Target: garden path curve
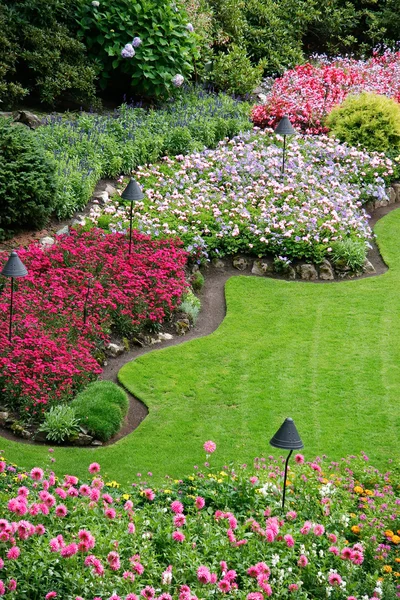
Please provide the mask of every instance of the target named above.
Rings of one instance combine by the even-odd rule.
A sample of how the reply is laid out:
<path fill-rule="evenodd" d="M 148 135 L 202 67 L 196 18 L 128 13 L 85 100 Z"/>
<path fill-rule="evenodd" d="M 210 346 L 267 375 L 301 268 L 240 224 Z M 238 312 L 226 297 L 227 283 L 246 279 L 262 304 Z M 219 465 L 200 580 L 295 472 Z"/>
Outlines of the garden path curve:
<path fill-rule="evenodd" d="M 254 277 L 249 270 L 245 271 L 239 271 L 232 267 L 226 267 L 222 270 L 210 267 L 206 274 L 204 287 L 198 295 L 201 300 L 201 310 L 195 326 L 185 336 L 175 336 L 170 340 L 163 341 L 159 344 L 133 349 L 116 358 L 109 358 L 100 377 L 103 380 L 110 380 L 121 385 L 118 380 L 118 372 L 126 364 L 143 355 L 156 349 L 165 348 L 208 335 L 215 331 L 224 319 L 226 312 L 226 306 L 224 289 L 226 281 L 233 276 L 241 275 Z M 139 426 L 148 413 L 148 409 L 144 403 L 124 389 L 130 400 L 128 414 L 120 431 L 104 445 L 110 445 L 129 434 Z M 375 267 L 376 273 L 372 275 L 364 275 L 361 277 L 374 277 L 388 271 L 377 247 L 374 243 L 368 254 L 368 258 Z M 399 206 L 395 204 L 379 208 L 373 212 L 370 222 L 372 228 L 378 220 Z M 329 285 L 330 281 L 324 281 L 310 282 Z"/>

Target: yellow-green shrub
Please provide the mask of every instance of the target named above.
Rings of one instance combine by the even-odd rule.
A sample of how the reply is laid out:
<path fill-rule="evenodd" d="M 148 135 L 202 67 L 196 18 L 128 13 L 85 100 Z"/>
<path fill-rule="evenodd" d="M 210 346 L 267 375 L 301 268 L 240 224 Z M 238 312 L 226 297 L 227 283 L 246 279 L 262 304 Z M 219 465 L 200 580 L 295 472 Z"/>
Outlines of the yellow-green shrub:
<path fill-rule="evenodd" d="M 333 109 L 325 121 L 331 135 L 352 146 L 360 145 L 367 150 L 386 152 L 392 150 L 400 149 L 400 106 L 395 100 L 376 94 L 365 92 L 356 96 L 348 96 L 341 105 Z"/>

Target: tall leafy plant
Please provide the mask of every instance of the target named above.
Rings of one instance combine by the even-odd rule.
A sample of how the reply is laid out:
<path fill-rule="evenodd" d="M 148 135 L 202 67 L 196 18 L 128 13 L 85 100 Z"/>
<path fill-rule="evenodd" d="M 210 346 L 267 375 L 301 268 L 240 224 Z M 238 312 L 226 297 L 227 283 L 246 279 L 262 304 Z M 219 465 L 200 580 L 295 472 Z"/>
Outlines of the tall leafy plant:
<path fill-rule="evenodd" d="M 130 83 L 132 87 L 149 96 L 166 96 L 174 86 L 179 87 L 194 68 L 194 62 L 198 56 L 197 39 L 194 29 L 182 7 L 165 0 L 104 0 L 100 2 L 93 2 L 83 6 L 79 22 L 80 30 L 79 35 L 88 47 L 89 53 L 101 66 L 100 84 L 103 89 L 110 85 L 110 81 L 125 81 Z"/>

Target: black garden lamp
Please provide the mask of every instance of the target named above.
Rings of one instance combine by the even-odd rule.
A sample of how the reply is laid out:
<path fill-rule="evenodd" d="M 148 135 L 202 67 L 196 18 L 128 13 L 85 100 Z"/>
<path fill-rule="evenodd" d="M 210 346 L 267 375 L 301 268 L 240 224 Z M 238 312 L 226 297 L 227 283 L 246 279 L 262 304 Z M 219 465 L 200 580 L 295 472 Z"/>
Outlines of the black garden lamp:
<path fill-rule="evenodd" d="M 89 297 L 90 289 L 93 287 L 94 283 L 94 277 L 90 276 L 88 279 L 87 284 L 86 296 L 85 297 L 83 315 L 83 324 L 85 325 L 87 320 L 88 312 L 87 308 Z"/>
<path fill-rule="evenodd" d="M 14 278 L 18 278 L 27 276 L 28 272 L 25 266 L 20 259 L 16 251 L 12 251 L 8 259 L 1 272 L 1 275 L 11 278 L 11 292 L 10 309 L 9 332 L 9 340 L 11 343 L 12 331 L 13 307 L 14 283 Z"/>
<path fill-rule="evenodd" d="M 270 445 L 277 448 L 290 450 L 285 463 L 284 481 L 282 505 L 282 510 L 284 509 L 286 486 L 288 462 L 293 450 L 298 450 L 304 447 L 304 445 L 299 435 L 296 427 L 292 418 L 286 418 L 282 425 L 272 438 L 270 441 Z"/>
<path fill-rule="evenodd" d="M 291 135 L 295 135 L 296 131 L 293 127 L 290 121 L 288 116 L 284 115 L 282 118 L 274 129 L 274 133 L 282 135 L 284 139 L 283 146 L 283 152 L 282 171 L 282 175 L 284 175 L 285 164 L 286 142 L 286 136 Z"/>
<path fill-rule="evenodd" d="M 133 202 L 139 201 L 143 199 L 144 195 L 140 187 L 132 176 L 127 186 L 121 195 L 122 199 L 130 201 L 130 224 L 129 247 L 129 255 L 131 254 L 132 236 L 132 224 L 133 206 Z"/>

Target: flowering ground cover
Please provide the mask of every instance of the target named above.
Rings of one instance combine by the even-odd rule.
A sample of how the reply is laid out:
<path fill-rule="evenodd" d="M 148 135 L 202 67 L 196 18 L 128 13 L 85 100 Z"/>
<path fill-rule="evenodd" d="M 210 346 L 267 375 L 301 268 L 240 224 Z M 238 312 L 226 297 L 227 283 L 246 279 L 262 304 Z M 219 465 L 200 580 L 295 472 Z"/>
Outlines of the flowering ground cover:
<path fill-rule="evenodd" d="M 257 457 L 251 466 L 230 463 L 222 466 L 212 454 L 217 447 L 210 439 L 203 447 L 207 451 L 205 468 L 195 467 L 191 475 L 175 481 L 168 479 L 160 486 L 153 486 L 151 473 L 136 476 L 132 486 L 126 487 L 103 476 L 100 465 L 93 461 L 82 478 L 68 474 L 59 478 L 37 466 L 26 472 L 0 457 L 0 498 L 3 509 L 0 521 L 0 594 L 8 598 L 38 600 L 57 598 L 65 600 L 159 600 L 237 597 L 249 600 L 264 600 L 268 597 L 314 599 L 331 598 L 347 600 L 393 600 L 400 595 L 400 489 L 399 464 L 390 464 L 391 471 L 382 472 L 370 465 L 368 456 L 364 453 L 334 462 L 319 458 L 306 462 L 302 454 L 296 454 L 290 467 L 287 485 L 285 511 L 281 507 L 284 458 Z"/>
<path fill-rule="evenodd" d="M 186 289 L 185 274 L 186 254 L 177 240 L 150 240 L 147 236 L 135 232 L 133 236 L 132 253 L 129 257 L 127 237 L 120 234 L 108 235 L 94 228 L 91 232 L 58 237 L 56 244 L 47 249 L 35 244 L 18 252 L 28 271 L 28 276 L 16 281 L 12 341 L 8 340 L 8 327 L 10 296 L 9 282 L 3 277 L 0 307 L 0 379 L 1 401 L 20 414 L 22 419 L 38 419 L 49 405 L 68 400 L 102 371 L 98 359 L 113 332 L 128 337 L 163 321 L 177 305 Z M 4 263 L 7 258 L 4 254 L 0 262 Z"/>
<path fill-rule="evenodd" d="M 243 252 L 259 255 L 271 253 L 289 260 L 304 258 L 320 262 L 324 256 L 329 257 L 332 242 L 349 238 L 367 241 L 372 237 L 367 216 L 361 205 L 369 199 L 386 197 L 385 188 L 393 177 L 398 164 L 378 153 L 369 154 L 346 146 L 326 137 L 292 137 L 287 153 L 285 177 L 281 175 L 282 145 L 270 131 L 257 131 L 242 134 L 230 141 L 221 142 L 218 148 L 172 159 L 166 157 L 163 163 L 145 167 L 139 167 L 135 176 L 145 191 L 145 200 L 134 203 L 134 224 L 140 231 L 153 236 L 177 235 L 183 240 L 188 253 L 199 259 Z M 129 207 L 114 198 L 104 207 L 94 206 L 89 217 L 94 224 L 118 231 L 126 231 Z"/>
<path fill-rule="evenodd" d="M 285 72 L 280 78 L 276 79 L 267 97 L 265 105 L 255 106 L 252 111 L 252 119 L 255 125 L 263 127 L 273 127 L 284 114 L 288 115 L 292 123 L 304 132 L 313 134 L 325 132 L 324 119 L 334 106 L 339 105 L 348 94 L 358 94 L 364 91 L 385 95 L 400 102 L 400 51 L 387 50 L 381 55 L 377 54 L 366 60 L 356 60 L 349 57 L 329 59 L 323 56 L 316 57 L 316 62 L 298 66 Z"/>
<path fill-rule="evenodd" d="M 101 462 L 106 477 L 129 484 L 134 474 L 152 472 L 155 483 L 162 483 L 165 473 L 176 478 L 190 473 L 194 464 L 201 462 L 200 442 L 210 436 L 217 444 L 221 463 L 232 461 L 250 462 L 254 456 L 265 454 L 268 442 L 285 417 L 292 416 L 304 442 L 306 458 L 327 453 L 332 459 L 365 450 L 376 465 L 383 468 L 388 457 L 398 457 L 400 358 L 400 318 L 398 308 L 398 292 L 400 284 L 400 255 L 399 250 L 400 210 L 396 210 L 379 222 L 375 230 L 384 260 L 389 266 L 388 272 L 378 277 L 325 284 L 243 277 L 235 277 L 228 281 L 226 288 L 227 315 L 220 327 L 210 336 L 146 354 L 124 367 L 120 373 L 121 382 L 149 406 L 149 414 L 135 431 L 113 445 L 97 449 L 59 448 L 54 470 L 60 476 L 68 472 L 83 477 L 88 464 L 94 460 Z M 45 461 L 47 448 L 2 440 L 0 445 L 9 459 L 30 468 Z"/>

